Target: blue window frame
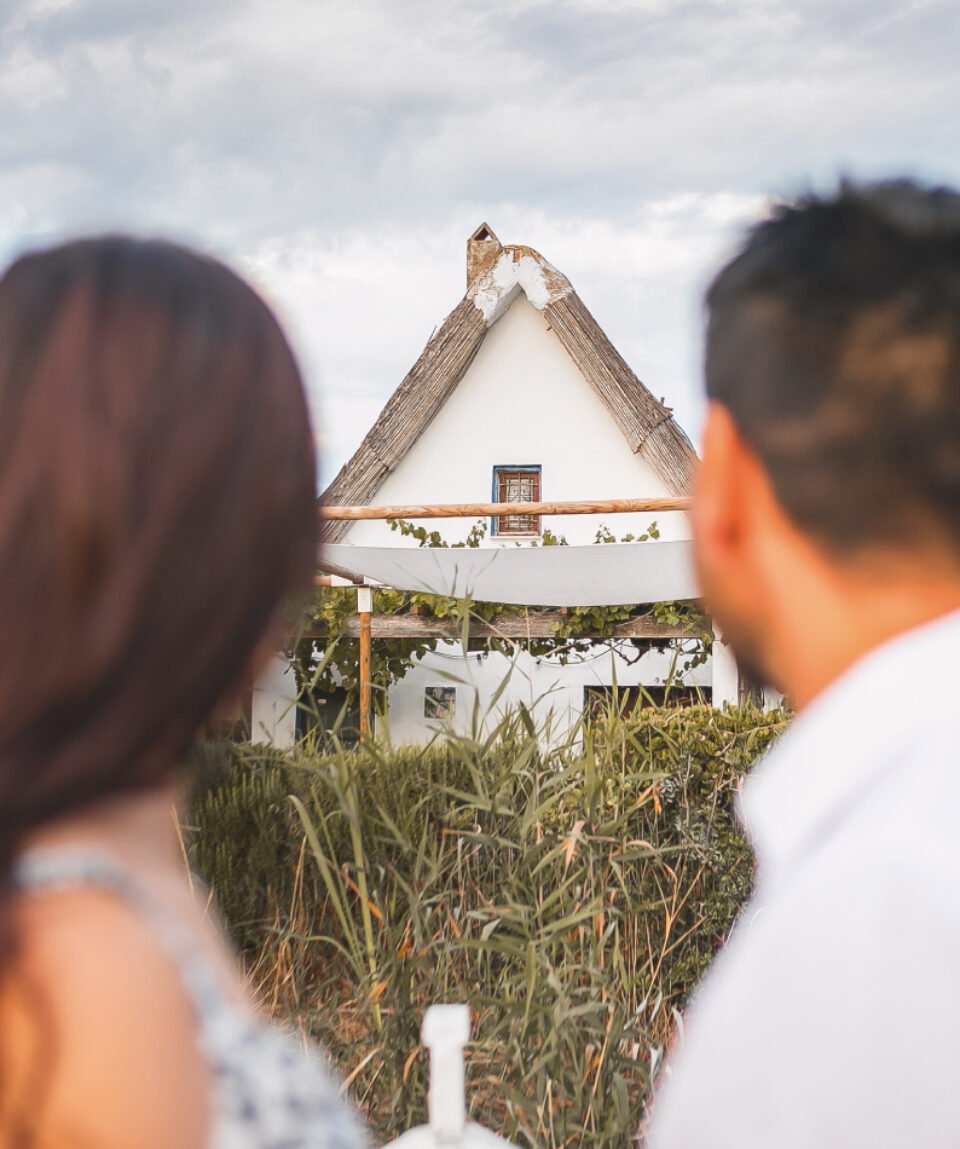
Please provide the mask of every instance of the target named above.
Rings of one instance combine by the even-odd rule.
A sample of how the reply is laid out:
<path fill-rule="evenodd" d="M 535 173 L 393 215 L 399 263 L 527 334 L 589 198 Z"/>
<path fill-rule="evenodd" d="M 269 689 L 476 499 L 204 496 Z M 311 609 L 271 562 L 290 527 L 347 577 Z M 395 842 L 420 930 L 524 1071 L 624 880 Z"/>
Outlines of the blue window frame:
<path fill-rule="evenodd" d="M 493 472 L 492 501 L 513 503 L 522 502 L 538 502 L 542 500 L 542 469 L 540 465 L 513 465 L 494 465 Z M 491 536 L 537 535 L 541 534 L 541 517 L 537 515 L 516 514 L 505 516 L 495 516 L 491 518 Z"/>

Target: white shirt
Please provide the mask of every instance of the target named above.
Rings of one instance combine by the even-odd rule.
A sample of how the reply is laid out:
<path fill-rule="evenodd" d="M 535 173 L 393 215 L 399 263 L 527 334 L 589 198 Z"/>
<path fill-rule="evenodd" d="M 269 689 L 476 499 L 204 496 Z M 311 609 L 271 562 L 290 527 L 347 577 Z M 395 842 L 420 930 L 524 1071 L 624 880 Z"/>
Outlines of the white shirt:
<path fill-rule="evenodd" d="M 744 785 L 739 811 L 758 858 L 756 894 L 690 1007 L 683 1038 L 656 1099 L 649 1149 L 955 1149 L 960 1146 L 960 616 L 958 612 L 898 637 L 869 653 L 807 708 Z"/>

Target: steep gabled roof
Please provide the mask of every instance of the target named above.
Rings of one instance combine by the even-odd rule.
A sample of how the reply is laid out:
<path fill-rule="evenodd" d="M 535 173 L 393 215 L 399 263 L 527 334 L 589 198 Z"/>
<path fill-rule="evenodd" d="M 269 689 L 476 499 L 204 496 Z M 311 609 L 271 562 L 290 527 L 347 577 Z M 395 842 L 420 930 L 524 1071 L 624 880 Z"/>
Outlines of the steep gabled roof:
<path fill-rule="evenodd" d="M 521 291 L 543 315 L 582 374 L 613 417 L 633 451 L 646 461 L 674 495 L 689 495 L 696 452 L 668 409 L 650 393 L 616 350 L 573 289 L 568 279 L 530 247 L 501 244 L 485 223 L 468 239 L 468 292 L 428 342 L 422 354 L 389 400 L 360 446 L 326 490 L 321 500 L 328 505 L 369 505 L 385 479 L 394 470 L 433 419 L 467 371 L 487 333 Z M 338 541 L 351 526 L 348 522 L 327 521 L 322 526 L 322 537 L 328 542 Z"/>

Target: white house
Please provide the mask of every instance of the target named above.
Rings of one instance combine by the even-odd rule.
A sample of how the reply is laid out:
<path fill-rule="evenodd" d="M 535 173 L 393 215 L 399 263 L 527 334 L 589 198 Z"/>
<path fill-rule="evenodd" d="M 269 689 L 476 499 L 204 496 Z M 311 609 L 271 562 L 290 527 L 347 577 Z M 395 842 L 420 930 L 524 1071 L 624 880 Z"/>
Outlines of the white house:
<path fill-rule="evenodd" d="M 696 452 L 666 406 L 644 386 L 606 337 L 565 276 L 529 247 L 502 244 L 485 223 L 467 241 L 467 293 L 437 330 L 357 450 L 323 494 L 324 503 L 373 505 L 622 499 L 689 495 Z M 670 651 L 613 650 L 604 642 L 583 659 L 565 666 L 520 652 L 511 660 L 499 655 L 464 655 L 459 646 L 445 645 L 423 659 L 389 693 L 386 722 L 395 743 L 425 742 L 442 721 L 467 730 L 478 698 L 482 710 L 509 670 L 510 682 L 499 701 L 500 707 L 523 701 L 559 733 L 580 716 L 590 691 L 612 686 L 660 688 L 677 665 Z M 575 544 L 592 542 L 602 525 L 618 536 L 643 534 L 655 520 L 662 540 L 689 538 L 688 516 L 676 511 L 646 514 L 520 517 L 492 523 L 487 545 L 530 545 L 547 529 Z M 325 523 L 325 541 L 353 545 L 416 546 L 380 521 Z M 476 519 L 427 522 L 451 542 L 464 538 Z M 688 674 L 686 684 L 709 694 L 713 675 L 709 664 Z M 264 726 L 276 698 L 263 691 L 260 707 Z"/>

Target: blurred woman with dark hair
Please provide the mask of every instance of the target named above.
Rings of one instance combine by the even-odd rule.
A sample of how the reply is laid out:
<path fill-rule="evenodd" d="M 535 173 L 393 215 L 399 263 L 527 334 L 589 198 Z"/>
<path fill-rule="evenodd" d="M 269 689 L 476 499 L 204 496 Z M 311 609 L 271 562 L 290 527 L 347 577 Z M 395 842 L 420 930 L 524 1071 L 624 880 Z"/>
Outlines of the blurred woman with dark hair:
<path fill-rule="evenodd" d="M 184 783 L 180 763 L 198 727 L 256 671 L 279 627 L 280 600 L 309 584 L 316 544 L 314 448 L 300 375 L 279 325 L 261 299 L 226 267 L 173 245 L 105 237 L 21 257 L 0 282 L 0 1145 L 14 1147 L 92 1146 L 98 1149 L 303 1149 L 364 1143 L 318 1060 L 290 1037 L 258 1020 L 227 948 L 189 889 L 171 811 Z"/>

